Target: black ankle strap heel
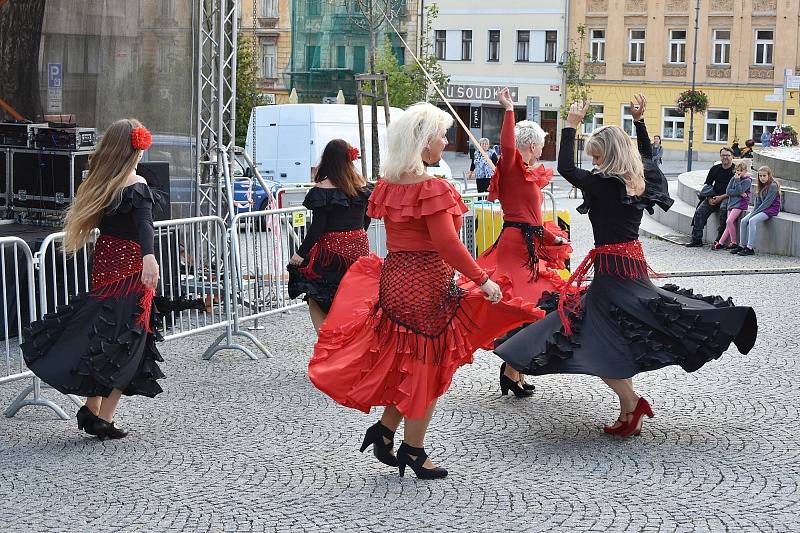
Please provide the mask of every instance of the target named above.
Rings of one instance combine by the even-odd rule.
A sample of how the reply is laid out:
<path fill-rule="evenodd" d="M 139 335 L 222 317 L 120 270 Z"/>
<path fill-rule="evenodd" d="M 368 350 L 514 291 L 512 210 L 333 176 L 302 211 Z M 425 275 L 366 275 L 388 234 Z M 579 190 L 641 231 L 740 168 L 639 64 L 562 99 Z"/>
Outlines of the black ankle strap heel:
<path fill-rule="evenodd" d="M 393 447 L 394 432 L 385 427 L 379 420 L 367 429 L 360 451 L 363 453 L 370 444 L 373 446 L 373 455 L 382 463 L 394 467 L 398 466 L 397 458 L 392 451 Z M 390 441 L 388 444 L 384 441 L 384 437 Z"/>
<path fill-rule="evenodd" d="M 423 448 L 413 447 L 403 442 L 398 449 L 397 456 L 400 477 L 404 477 L 405 467 L 408 466 L 413 470 L 418 479 L 438 479 L 446 477 L 449 473 L 446 469 L 439 467 L 431 469 L 424 467 L 425 462 L 428 457 L 428 455 Z"/>

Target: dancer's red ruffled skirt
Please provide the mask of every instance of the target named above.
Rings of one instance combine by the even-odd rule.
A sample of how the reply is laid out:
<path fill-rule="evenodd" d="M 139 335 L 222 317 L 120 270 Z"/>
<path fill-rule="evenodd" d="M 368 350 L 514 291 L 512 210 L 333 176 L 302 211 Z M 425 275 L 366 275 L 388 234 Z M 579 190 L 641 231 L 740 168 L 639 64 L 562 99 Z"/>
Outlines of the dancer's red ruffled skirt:
<path fill-rule="evenodd" d="M 359 259 L 344 276 L 330 312 L 321 329 L 309 367 L 309 376 L 314 385 L 340 404 L 368 413 L 373 406 L 394 405 L 406 418 L 422 418 L 433 401 L 449 389 L 455 371 L 461 366 L 472 362 L 475 350 L 518 325 L 538 320 L 545 314 L 531 303 L 509 296 L 510 283 L 504 277 L 497 280 L 504 292 L 503 302 L 492 304 L 486 300 L 482 291 L 472 283 L 463 283 L 456 289 L 450 268 L 450 280 L 443 279 L 441 258 L 419 257 L 419 268 L 405 267 L 382 274 L 383 260 L 374 255 Z M 428 309 L 430 320 L 426 322 L 419 315 L 419 309 Z M 403 288 L 392 282 L 405 280 Z M 427 282 L 419 276 L 432 277 Z M 395 262 L 391 255 L 386 262 Z"/>
<path fill-rule="evenodd" d="M 476 261 L 485 270 L 499 277 L 507 277 L 510 282 L 510 292 L 512 296 L 536 304 L 541 298 L 544 292 L 558 293 L 565 283 L 554 269 L 564 267 L 572 248 L 568 245 L 541 246 L 537 241 L 538 266 L 538 275 L 534 277 L 529 265 L 529 254 L 521 229 L 508 227 L 504 229 L 495 246 L 488 248 Z M 555 234 L 567 238 L 567 234 L 555 226 L 548 223 L 547 228 Z"/>

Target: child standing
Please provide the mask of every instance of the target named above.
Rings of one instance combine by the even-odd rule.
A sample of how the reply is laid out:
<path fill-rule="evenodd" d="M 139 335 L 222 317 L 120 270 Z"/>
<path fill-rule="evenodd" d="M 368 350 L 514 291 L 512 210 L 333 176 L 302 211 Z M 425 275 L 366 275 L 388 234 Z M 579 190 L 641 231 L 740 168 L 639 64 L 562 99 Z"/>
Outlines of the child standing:
<path fill-rule="evenodd" d="M 752 183 L 752 179 L 748 172 L 748 165 L 743 162 L 738 162 L 735 167 L 735 174 L 727 186 L 725 194 L 726 198 L 723 202 L 722 209 L 727 208 L 726 228 L 718 242 L 714 243 L 711 249 L 718 250 L 724 248 L 730 250 L 738 248 L 736 230 L 736 222 L 741 214 L 748 208 Z M 725 247 L 725 242 L 729 239 L 730 241 L 729 245 Z"/>

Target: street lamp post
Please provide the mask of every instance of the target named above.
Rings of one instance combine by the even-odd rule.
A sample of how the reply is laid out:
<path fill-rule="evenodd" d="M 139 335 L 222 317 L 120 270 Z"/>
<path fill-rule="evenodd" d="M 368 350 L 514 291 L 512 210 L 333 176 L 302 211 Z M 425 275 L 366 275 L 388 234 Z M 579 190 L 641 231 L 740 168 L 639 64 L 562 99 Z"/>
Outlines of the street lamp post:
<path fill-rule="evenodd" d="M 694 40 L 693 53 L 692 82 L 692 92 L 694 93 L 696 86 L 697 47 L 698 45 L 699 21 L 700 7 L 700 0 L 696 0 L 696 4 L 695 11 L 696 11 Z M 693 145 L 694 129 L 694 109 L 691 109 L 688 145 L 687 162 L 687 172 L 692 170 Z"/>

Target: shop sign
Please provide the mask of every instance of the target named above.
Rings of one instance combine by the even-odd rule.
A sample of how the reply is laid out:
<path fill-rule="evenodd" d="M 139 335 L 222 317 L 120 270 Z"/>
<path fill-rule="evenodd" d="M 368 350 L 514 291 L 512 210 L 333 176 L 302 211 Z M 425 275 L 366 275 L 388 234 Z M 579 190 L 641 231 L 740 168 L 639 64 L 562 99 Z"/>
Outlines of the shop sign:
<path fill-rule="evenodd" d="M 470 123 L 469 127 L 473 129 L 477 129 L 481 128 L 482 114 L 482 108 L 478 107 L 470 107 Z"/>
<path fill-rule="evenodd" d="M 465 85 L 457 84 L 449 84 L 446 89 L 446 95 L 448 99 L 463 100 L 497 101 L 499 92 L 503 87 L 499 86 Z M 508 87 L 509 89 L 512 101 L 519 102 L 519 87 Z"/>

